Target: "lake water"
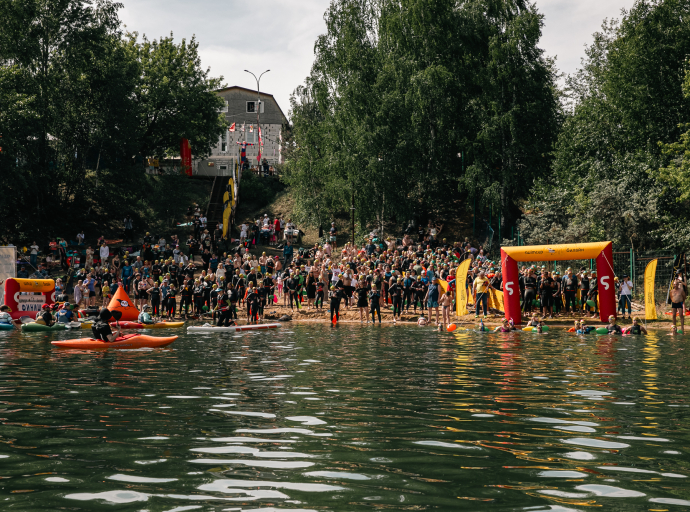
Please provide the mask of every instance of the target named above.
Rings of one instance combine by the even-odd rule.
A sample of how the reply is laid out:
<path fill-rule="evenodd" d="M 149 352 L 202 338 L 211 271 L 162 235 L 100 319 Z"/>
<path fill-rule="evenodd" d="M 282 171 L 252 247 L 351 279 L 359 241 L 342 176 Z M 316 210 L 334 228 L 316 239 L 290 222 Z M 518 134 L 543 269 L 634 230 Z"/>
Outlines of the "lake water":
<path fill-rule="evenodd" d="M 247 511 L 481 510 L 532 511 L 635 511 L 690 510 L 690 455 L 688 338 L 655 334 L 645 337 L 579 337 L 568 334 L 442 332 L 414 327 L 301 324 L 270 332 L 183 335 L 167 349 L 75 353 L 50 347 L 54 337 L 79 337 L 73 333 L 31 334 L 0 332 L 0 498 L 3 510 Z"/>

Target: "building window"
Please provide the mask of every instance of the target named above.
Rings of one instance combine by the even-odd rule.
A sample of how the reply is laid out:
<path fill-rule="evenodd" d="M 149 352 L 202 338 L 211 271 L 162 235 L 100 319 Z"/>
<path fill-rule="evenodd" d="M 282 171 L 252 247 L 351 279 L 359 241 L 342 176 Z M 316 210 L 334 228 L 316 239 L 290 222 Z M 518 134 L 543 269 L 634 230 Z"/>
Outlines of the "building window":
<path fill-rule="evenodd" d="M 222 142 L 221 147 L 221 152 L 225 153 L 227 150 L 227 144 L 226 142 Z"/>
<path fill-rule="evenodd" d="M 247 106 L 246 112 L 249 113 L 256 113 L 256 105 L 257 101 L 248 101 L 246 102 Z M 264 113 L 265 103 L 263 100 L 261 103 L 260 113 Z"/>
<path fill-rule="evenodd" d="M 225 113 L 229 112 L 228 111 L 229 105 L 228 101 L 224 101 L 224 108 L 223 106 L 220 110 L 220 112 Z"/>
<path fill-rule="evenodd" d="M 256 126 L 254 126 L 254 128 L 253 132 L 249 132 L 249 125 L 246 125 L 245 132 L 244 131 L 245 136 L 244 140 L 249 143 L 254 143 L 254 144 L 258 143 L 258 130 Z"/>

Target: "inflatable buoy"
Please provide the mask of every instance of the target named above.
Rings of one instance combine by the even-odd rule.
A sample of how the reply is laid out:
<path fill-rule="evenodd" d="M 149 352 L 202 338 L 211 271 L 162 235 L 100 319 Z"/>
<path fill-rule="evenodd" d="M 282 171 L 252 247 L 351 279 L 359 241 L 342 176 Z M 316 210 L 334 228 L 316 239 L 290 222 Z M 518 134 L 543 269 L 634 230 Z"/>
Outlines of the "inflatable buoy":
<path fill-rule="evenodd" d="M 595 303 L 595 302 L 591 300 L 587 300 L 586 302 L 587 306 L 594 308 L 596 304 Z"/>
<path fill-rule="evenodd" d="M 542 325 L 542 332 L 547 332 L 549 331 L 549 327 L 548 325 L 544 325 L 543 327 Z M 537 330 L 535 327 L 535 331 Z"/>
<path fill-rule="evenodd" d="M 118 288 L 110 302 L 107 309 L 111 311 L 121 311 L 122 313 L 121 320 L 130 321 L 137 321 L 139 313 L 139 310 L 134 305 L 129 297 L 122 287 L 118 287 Z"/>
<path fill-rule="evenodd" d="M 453 332 L 455 329 L 456 331 L 457 325 L 455 324 L 451 324 L 447 327 L 447 331 L 449 332 Z"/>
<path fill-rule="evenodd" d="M 532 330 L 536 329 L 533 326 L 529 326 L 522 328 L 522 331 L 528 332 L 532 332 Z"/>
<path fill-rule="evenodd" d="M 577 329 L 574 327 L 570 328 L 567 332 L 572 333 L 576 332 Z"/>
<path fill-rule="evenodd" d="M 608 334 L 608 329 L 605 327 L 599 327 L 597 328 L 596 329 L 596 333 L 599 334 Z"/>

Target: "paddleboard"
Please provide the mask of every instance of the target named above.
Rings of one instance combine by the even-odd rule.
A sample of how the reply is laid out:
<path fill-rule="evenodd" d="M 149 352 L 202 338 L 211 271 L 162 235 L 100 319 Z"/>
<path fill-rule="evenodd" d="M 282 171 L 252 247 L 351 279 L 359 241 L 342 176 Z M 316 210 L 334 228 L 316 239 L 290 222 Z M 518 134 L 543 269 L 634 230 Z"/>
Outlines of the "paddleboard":
<path fill-rule="evenodd" d="M 194 326 L 187 327 L 187 332 L 234 332 L 252 330 L 260 330 L 273 329 L 281 327 L 281 323 L 273 323 L 269 324 L 254 324 L 234 326 L 224 327 L 219 327 L 210 325 Z"/>
<path fill-rule="evenodd" d="M 156 337 L 140 334 L 132 334 L 118 338 L 113 342 L 106 342 L 90 338 L 67 340 L 51 341 L 53 345 L 60 348 L 87 349 L 87 350 L 102 349 L 127 349 L 147 347 L 162 347 L 170 344 L 176 340 L 179 336 L 161 337 Z"/>
<path fill-rule="evenodd" d="M 178 328 L 183 326 L 185 322 L 159 322 L 152 324 L 145 324 L 137 322 L 127 321 L 122 321 L 118 323 L 122 329 L 150 329 L 173 328 Z M 116 323 L 112 322 L 110 327 L 116 327 Z"/>

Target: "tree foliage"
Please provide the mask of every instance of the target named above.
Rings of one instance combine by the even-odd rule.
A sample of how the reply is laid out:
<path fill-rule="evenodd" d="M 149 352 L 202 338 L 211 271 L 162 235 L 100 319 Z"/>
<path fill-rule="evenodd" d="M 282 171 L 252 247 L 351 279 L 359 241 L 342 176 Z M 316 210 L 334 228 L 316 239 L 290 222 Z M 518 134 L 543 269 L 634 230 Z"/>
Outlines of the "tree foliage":
<path fill-rule="evenodd" d="M 690 100 L 682 91 L 690 45 L 690 4 L 681 0 L 654 2 L 639 0 L 619 21 L 606 21 L 588 49 L 581 69 L 567 80 L 567 104 L 570 108 L 558 137 L 553 157 L 553 170 L 542 178 L 524 206 L 525 215 L 520 224 L 521 233 L 526 243 L 584 242 L 598 240 L 608 240 L 640 248 L 688 246 L 690 238 L 682 227 L 689 212 L 687 205 L 676 201 L 684 193 L 675 167 L 666 166 L 681 146 L 668 146 L 681 138 L 681 123 L 687 122 L 690 114 Z"/>
<path fill-rule="evenodd" d="M 549 168 L 550 152 L 560 119 L 554 67 L 537 47 L 543 21 L 533 5 L 520 0 L 430 0 L 335 0 L 325 15 L 327 32 L 316 41 L 314 66 L 304 85 L 291 98 L 293 130 L 286 158 L 285 180 L 294 190 L 304 219 L 321 224 L 324 218 L 348 212 L 353 195 L 359 222 L 382 225 L 386 221 L 422 220 L 455 203 L 458 197 L 476 197 L 481 204 L 493 204 L 509 218 L 518 214 L 517 203 L 535 177 Z"/>
<path fill-rule="evenodd" d="M 220 86 L 221 79 L 210 78 L 208 70 L 201 70 L 196 41 L 175 43 L 171 37 L 151 40 L 122 32 L 117 12 L 121 5 L 107 0 L 0 0 L 0 10 L 3 14 L 3 28 L 0 32 L 0 130 L 2 145 L 0 156 L 0 238 L 21 239 L 25 237 L 50 236 L 55 228 L 65 229 L 65 217 L 70 219 L 69 225 L 98 225 L 115 214 L 119 218 L 124 207 L 137 205 L 137 189 L 143 194 L 157 188 L 155 181 L 164 182 L 166 178 L 143 177 L 142 158 L 170 156 L 178 151 L 180 138 L 188 138 L 196 155 L 203 156 L 224 132 L 224 122 L 218 112 L 222 102 L 212 91 Z M 151 182 L 152 188 L 140 186 L 143 181 Z M 187 207 L 183 199 L 175 208 Z"/>

